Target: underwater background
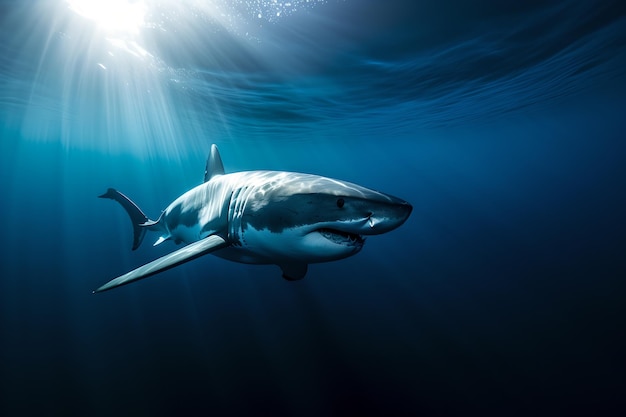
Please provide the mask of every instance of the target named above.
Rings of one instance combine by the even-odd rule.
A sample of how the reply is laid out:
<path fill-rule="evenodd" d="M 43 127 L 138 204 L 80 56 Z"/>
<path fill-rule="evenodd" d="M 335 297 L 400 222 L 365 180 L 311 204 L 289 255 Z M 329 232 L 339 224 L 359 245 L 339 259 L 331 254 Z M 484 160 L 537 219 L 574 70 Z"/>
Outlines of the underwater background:
<path fill-rule="evenodd" d="M 424 0 L 160 1 L 0 0 L 0 411 L 1 416 L 145 416 L 199 415 L 304 416 L 494 415 L 623 415 L 626 411 L 626 307 L 626 7 L 621 1 L 498 1 Z M 385 235 L 369 237 L 361 253 L 342 261 L 311 265 L 304 281 L 285 282 L 276 266 L 242 265 L 209 255 L 143 281 L 102 294 L 91 292 L 112 278 L 177 248 L 171 241 L 152 248 L 153 233 L 137 251 L 131 251 L 132 229 L 125 212 L 111 201 L 95 198 L 111 186 L 124 192 L 154 219 L 174 198 L 202 182 L 206 157 L 213 142 L 219 146 L 226 171 L 265 169 L 307 172 L 347 180 L 400 197 L 413 204 L 413 214 L 403 226 Z"/>

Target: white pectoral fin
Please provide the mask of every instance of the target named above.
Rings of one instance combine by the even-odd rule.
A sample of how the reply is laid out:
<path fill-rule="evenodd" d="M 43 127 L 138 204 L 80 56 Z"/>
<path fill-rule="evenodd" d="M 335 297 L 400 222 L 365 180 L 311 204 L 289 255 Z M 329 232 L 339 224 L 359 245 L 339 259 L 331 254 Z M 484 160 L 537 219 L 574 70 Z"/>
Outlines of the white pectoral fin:
<path fill-rule="evenodd" d="M 178 250 L 153 261 L 112 280 L 95 290 L 94 293 L 102 292 L 148 277 L 164 271 L 212 252 L 223 248 L 230 245 L 225 239 L 217 235 L 211 235 L 201 240 L 188 245 Z"/>

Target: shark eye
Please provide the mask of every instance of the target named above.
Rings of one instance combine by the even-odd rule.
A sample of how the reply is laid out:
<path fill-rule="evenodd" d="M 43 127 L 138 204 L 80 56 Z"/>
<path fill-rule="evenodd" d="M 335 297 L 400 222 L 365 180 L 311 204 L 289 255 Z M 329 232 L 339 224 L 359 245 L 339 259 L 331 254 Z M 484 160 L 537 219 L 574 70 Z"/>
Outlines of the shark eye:
<path fill-rule="evenodd" d="M 344 206 L 345 202 L 343 198 L 339 198 L 336 203 L 338 208 L 342 208 Z"/>

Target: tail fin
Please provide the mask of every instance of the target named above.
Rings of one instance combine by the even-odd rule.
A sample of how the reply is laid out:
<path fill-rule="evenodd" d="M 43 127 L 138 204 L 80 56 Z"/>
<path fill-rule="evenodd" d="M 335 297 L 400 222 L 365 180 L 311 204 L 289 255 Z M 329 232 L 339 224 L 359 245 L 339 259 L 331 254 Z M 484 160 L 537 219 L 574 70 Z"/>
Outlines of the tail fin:
<path fill-rule="evenodd" d="M 113 188 L 109 188 L 105 194 L 99 196 L 99 198 L 108 198 L 116 201 L 123 207 L 130 217 L 133 227 L 134 237 L 132 250 L 136 250 L 140 245 L 146 233 L 146 227 L 141 227 L 147 224 L 152 225 L 156 223 L 148 218 L 135 203 L 123 194 Z"/>

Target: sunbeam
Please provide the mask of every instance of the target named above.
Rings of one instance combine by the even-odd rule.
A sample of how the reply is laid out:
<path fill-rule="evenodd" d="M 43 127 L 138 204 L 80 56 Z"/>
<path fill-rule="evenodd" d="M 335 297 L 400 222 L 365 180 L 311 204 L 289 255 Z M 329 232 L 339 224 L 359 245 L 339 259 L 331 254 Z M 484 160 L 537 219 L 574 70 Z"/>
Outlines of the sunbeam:
<path fill-rule="evenodd" d="M 18 49 L 18 42 L 33 44 L 28 50 L 40 50 L 39 63 L 34 71 L 30 100 L 20 127 L 25 137 L 42 141 L 61 141 L 64 146 L 94 149 L 143 155 L 165 154 L 176 155 L 185 137 L 203 149 L 205 136 L 228 136 L 232 121 L 224 117 L 224 113 L 230 111 L 233 94 L 240 87 L 237 75 L 264 71 L 278 60 L 264 56 L 263 48 L 273 43 L 263 37 L 268 28 L 326 1 L 305 0 L 286 2 L 267 1 L 125 0 L 41 0 L 22 9 L 32 22 L 30 26 L 42 28 L 36 33 L 25 32 L 14 38 L 14 47 Z M 245 95 L 236 106 L 244 109 Z M 244 83 L 254 82 L 251 75 Z M 61 100 L 55 106 L 50 99 Z M 186 151 L 193 151 L 187 142 Z"/>

